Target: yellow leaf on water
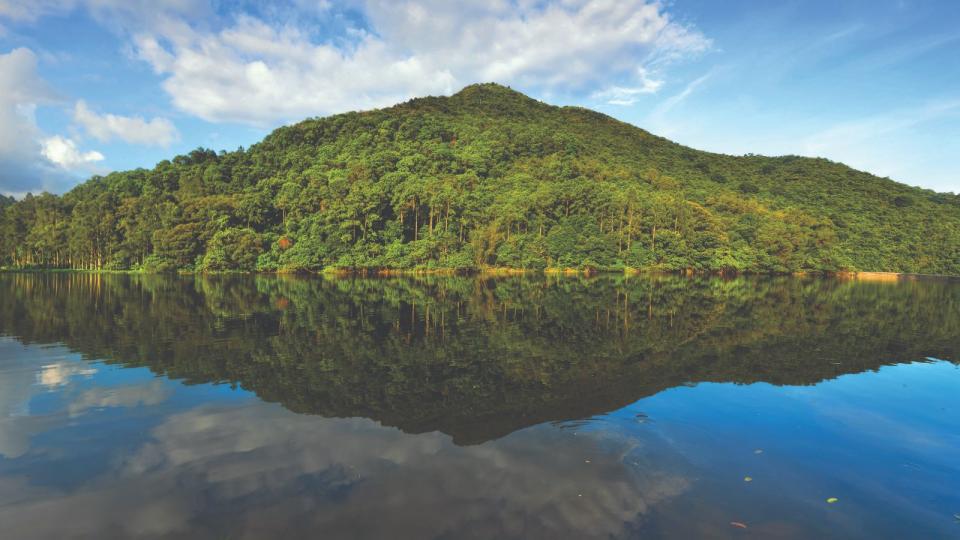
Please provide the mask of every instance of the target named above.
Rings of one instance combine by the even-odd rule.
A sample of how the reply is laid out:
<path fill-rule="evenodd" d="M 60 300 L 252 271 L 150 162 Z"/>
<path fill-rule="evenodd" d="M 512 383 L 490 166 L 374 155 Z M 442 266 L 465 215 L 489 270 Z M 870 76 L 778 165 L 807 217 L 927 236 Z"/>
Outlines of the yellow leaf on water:
<path fill-rule="evenodd" d="M 829 497 L 826 502 L 830 504 L 832 504 L 838 502 L 839 499 L 834 497 Z"/>
<path fill-rule="evenodd" d="M 744 477 L 744 481 L 747 482 L 752 482 L 753 478 L 749 476 L 745 476 L 747 477 Z"/>

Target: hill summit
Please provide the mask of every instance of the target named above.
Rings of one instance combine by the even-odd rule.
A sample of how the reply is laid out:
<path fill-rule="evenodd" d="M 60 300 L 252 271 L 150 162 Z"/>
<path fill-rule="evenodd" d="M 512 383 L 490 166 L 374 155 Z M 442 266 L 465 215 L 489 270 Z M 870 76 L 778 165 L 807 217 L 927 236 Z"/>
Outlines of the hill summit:
<path fill-rule="evenodd" d="M 42 193 L 0 208 L 0 265 L 11 267 L 52 267 L 163 270 L 318 271 L 331 268 L 374 269 L 506 267 L 687 270 L 773 273 L 854 270 L 960 274 L 960 197 L 910 187 L 823 159 L 719 155 L 688 148 L 597 112 L 577 107 L 553 107 L 498 84 L 477 84 L 448 97 L 420 97 L 389 108 L 310 119 L 278 129 L 251 148 L 219 153 L 201 148 L 153 167 L 94 177 L 61 197 Z"/>

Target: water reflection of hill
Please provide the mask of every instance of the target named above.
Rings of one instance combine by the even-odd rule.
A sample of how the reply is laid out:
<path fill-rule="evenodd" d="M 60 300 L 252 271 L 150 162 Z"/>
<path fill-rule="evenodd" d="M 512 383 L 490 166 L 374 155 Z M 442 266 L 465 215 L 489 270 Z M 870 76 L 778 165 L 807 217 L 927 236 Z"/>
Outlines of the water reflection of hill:
<path fill-rule="evenodd" d="M 934 281 L 890 284 L 806 279 L 689 279 L 676 277 L 572 279 L 514 278 L 493 280 L 461 278 L 387 280 L 256 277 L 193 278 L 38 274 L 0 276 L 0 331 L 25 343 L 63 343 L 88 357 L 126 366 L 145 366 L 159 374 L 193 383 L 220 382 L 236 384 L 296 412 L 334 416 L 365 416 L 411 432 L 440 430 L 462 444 L 479 443 L 543 421 L 584 417 L 608 411 L 668 388 L 704 381 L 801 385 L 930 356 L 957 361 L 960 344 L 960 284 Z"/>

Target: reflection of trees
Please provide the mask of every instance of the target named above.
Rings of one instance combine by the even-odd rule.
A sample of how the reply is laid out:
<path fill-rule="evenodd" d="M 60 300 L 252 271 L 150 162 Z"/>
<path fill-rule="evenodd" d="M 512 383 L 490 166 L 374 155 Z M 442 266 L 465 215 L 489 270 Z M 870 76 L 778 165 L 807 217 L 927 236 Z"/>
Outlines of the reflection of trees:
<path fill-rule="evenodd" d="M 690 382 L 715 381 L 743 383 L 812 384 L 831 377 L 930 356 L 957 360 L 960 318 L 960 285 L 944 282 L 887 284 L 798 279 L 688 279 L 680 277 L 571 279 L 541 278 L 330 279 L 282 277 L 193 277 L 70 275 L 7 275 L 0 279 L 0 331 L 27 343 L 63 343 L 88 357 L 141 367 L 191 383 L 225 382 L 239 385 L 295 411 L 333 416 L 366 416 L 408 431 L 442 430 L 465 444 L 497 437 L 524 426 L 548 420 L 587 416 L 613 409 L 666 388 Z"/>

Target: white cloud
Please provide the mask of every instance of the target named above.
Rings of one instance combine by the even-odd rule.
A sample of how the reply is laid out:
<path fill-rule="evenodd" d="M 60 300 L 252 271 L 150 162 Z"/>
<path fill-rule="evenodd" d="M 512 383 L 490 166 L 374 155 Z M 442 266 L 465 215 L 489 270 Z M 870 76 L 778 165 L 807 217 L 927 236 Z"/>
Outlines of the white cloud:
<path fill-rule="evenodd" d="M 591 97 L 605 102 L 612 105 L 629 106 L 634 104 L 644 95 L 657 93 L 664 83 L 662 79 L 652 77 L 646 68 L 640 67 L 637 71 L 638 85 L 629 87 L 619 86 L 614 85 L 600 91 L 595 92 Z"/>
<path fill-rule="evenodd" d="M 176 0 L 160 4 L 147 0 L 0 0 L 0 19 L 18 24 L 39 24 L 43 17 L 84 9 L 127 42 L 131 55 L 148 63 L 164 79 L 163 86 L 176 108 L 203 119 L 267 126 L 311 116 L 389 105 L 419 95 L 448 94 L 472 82 L 493 81 L 518 86 L 526 90 L 595 96 L 614 104 L 628 105 L 662 87 L 664 66 L 679 58 L 708 50 L 711 42 L 699 32 L 672 19 L 663 3 L 653 0 L 467 0 L 455 3 L 438 0 L 352 0 L 341 4 L 300 1 L 282 6 L 253 3 L 236 4 L 226 13 L 209 0 Z M 35 107 L 56 101 L 36 73 L 36 56 L 28 50 L 20 49 L 0 58 L 4 63 L 0 78 L 0 192 L 17 193 L 40 189 L 62 191 L 104 158 L 99 152 L 78 148 L 78 140 L 40 132 L 32 115 Z M 99 141 L 120 140 L 140 144 L 168 145 L 179 137 L 176 128 L 165 118 L 128 117 L 93 111 L 81 100 L 73 111 L 75 123 Z"/>
<path fill-rule="evenodd" d="M 613 86 L 599 92 L 595 92 L 592 96 L 594 99 L 598 99 L 612 105 L 627 106 L 635 104 L 642 95 L 655 93 L 663 83 L 657 80 L 655 84 L 646 85 L 637 87 L 627 87 Z"/>
<path fill-rule="evenodd" d="M 20 22 L 33 22 L 47 15 L 62 13 L 73 9 L 77 4 L 76 0 L 0 0 L 0 17 Z"/>
<path fill-rule="evenodd" d="M 667 98 L 656 107 L 652 113 L 653 117 L 662 117 L 686 100 L 695 90 L 709 79 L 712 73 L 708 73 L 688 83 L 681 92 Z"/>
<path fill-rule="evenodd" d="M 58 136 L 48 137 L 37 126 L 34 113 L 37 106 L 55 104 L 59 98 L 37 73 L 37 57 L 30 49 L 18 48 L 6 54 L 0 54 L 0 193 L 21 193 L 41 190 L 60 191 L 77 182 L 76 173 L 90 173 L 90 164 L 104 158 L 99 152 L 81 152 L 72 140 Z"/>
<path fill-rule="evenodd" d="M 0 0 L 0 16 L 16 21 L 34 21 L 48 14 L 68 12 L 82 5 L 107 27 L 130 39 L 132 53 L 165 77 L 163 86 L 177 108 L 204 119 L 266 125 L 317 115 L 388 105 L 417 95 L 450 93 L 469 83 L 491 81 L 551 92 L 586 93 L 615 104 L 633 104 L 642 94 L 653 93 L 664 83 L 660 74 L 664 65 L 680 57 L 699 53 L 710 47 L 710 41 L 694 29 L 673 20 L 662 3 L 654 0 L 559 0 L 537 1 L 354 0 L 339 4 L 300 1 L 287 5 L 240 4 L 230 13 L 219 15 L 206 0 L 179 0 L 161 5 L 143 0 Z M 108 132 L 123 138 L 116 130 L 95 129 L 91 133 L 106 140 Z M 343 15 L 348 8 L 362 15 L 363 23 L 347 22 L 356 19 Z M 315 28 L 325 25 L 333 30 L 321 41 Z"/>
<path fill-rule="evenodd" d="M 98 114 L 89 108 L 85 102 L 81 100 L 76 103 L 74 110 L 74 121 L 80 125 L 92 136 L 101 142 L 105 142 L 115 139 L 134 144 L 167 146 L 179 139 L 179 134 L 173 123 L 166 118 L 156 117 L 148 121 L 139 116 L 125 116 L 110 114 Z"/>
<path fill-rule="evenodd" d="M 560 2 L 504 2 L 473 1 L 452 3 L 441 0 L 411 1 L 370 0 L 367 4 L 367 12 L 375 30 L 390 47 L 406 51 L 430 64 L 447 66 L 461 77 L 536 85 L 557 86 L 577 89 L 590 87 L 598 81 L 606 82 L 611 77 L 628 75 L 653 57 L 676 50 L 699 51 L 707 47 L 705 38 L 672 21 L 660 4 L 639 0 L 571 0 Z"/>
<path fill-rule="evenodd" d="M 153 0 L 0 0 L 0 18 L 20 23 L 33 23 L 47 16 L 63 16 L 81 7 L 87 7 L 92 14 L 105 23 L 115 22 L 128 25 L 135 21 L 150 21 L 167 14 L 197 15 L 210 13 L 212 1 L 206 0 L 164 0 L 160 2 Z"/>
<path fill-rule="evenodd" d="M 39 103 L 52 103 L 55 99 L 54 93 L 36 73 L 36 57 L 30 49 L 18 48 L 6 54 L 0 54 L 0 153 L 26 152 L 37 132 L 33 117 L 34 107 Z"/>
<path fill-rule="evenodd" d="M 643 125 L 659 135 L 688 143 L 690 140 L 683 140 L 690 137 L 691 132 L 696 132 L 702 124 L 702 121 L 689 115 L 669 114 L 675 109 L 683 104 L 694 92 L 711 78 L 716 70 L 714 69 L 701 76 L 688 82 L 680 91 L 668 96 L 658 103 L 645 118 Z"/>
<path fill-rule="evenodd" d="M 623 105 L 634 101 L 642 94 L 654 92 L 663 84 L 659 72 L 669 61 L 706 50 L 711 44 L 701 33 L 672 19 L 662 3 L 645 0 L 468 1 L 412 0 L 400 1 L 368 0 L 349 3 L 365 17 L 362 25 L 343 29 L 349 19 L 327 4 L 302 12 L 307 22 L 299 22 L 286 10 L 262 9 L 216 17 L 200 26 L 188 11 L 204 9 L 189 0 L 159 11 L 150 4 L 90 0 L 87 6 L 102 19 L 123 25 L 122 34 L 131 36 L 132 52 L 165 78 L 163 86 L 177 108 L 209 121 L 233 121 L 262 125 L 349 110 L 383 106 L 423 94 L 448 94 L 472 82 L 495 81 L 531 89 L 578 94 L 606 88 L 600 97 Z M 342 34 L 317 41 L 313 28 L 322 16 L 334 21 Z"/>
<path fill-rule="evenodd" d="M 54 164 L 68 171 L 89 169 L 90 165 L 103 160 L 104 156 L 99 152 L 95 151 L 81 152 L 72 140 L 57 135 L 42 140 L 42 155 Z"/>

